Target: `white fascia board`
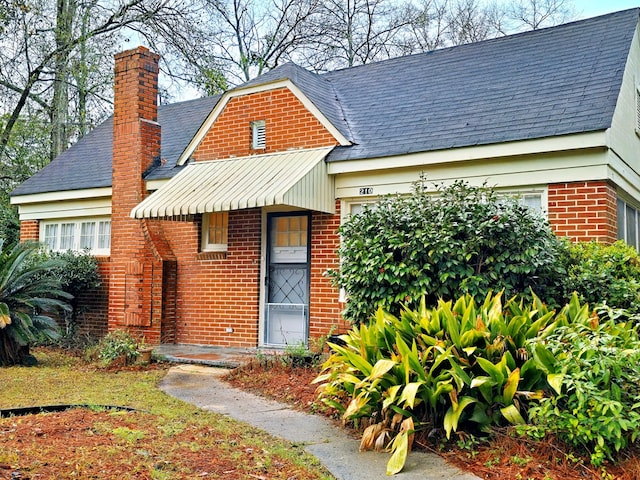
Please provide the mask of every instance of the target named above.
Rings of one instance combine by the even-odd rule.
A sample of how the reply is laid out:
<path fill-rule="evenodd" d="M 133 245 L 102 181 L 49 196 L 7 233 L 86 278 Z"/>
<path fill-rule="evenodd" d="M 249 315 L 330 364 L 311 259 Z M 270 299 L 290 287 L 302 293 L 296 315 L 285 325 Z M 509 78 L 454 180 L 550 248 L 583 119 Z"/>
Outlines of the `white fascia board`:
<path fill-rule="evenodd" d="M 396 168 L 425 166 L 445 163 L 520 156 L 525 155 L 597 148 L 602 149 L 607 148 L 607 136 L 606 131 L 594 132 L 496 144 L 465 147 L 395 156 L 353 160 L 333 161 L 328 164 L 328 174 L 334 174 L 353 173 L 367 171 Z"/>
<path fill-rule="evenodd" d="M 289 79 L 284 79 L 269 83 L 247 87 L 248 88 L 235 89 L 225 93 L 205 120 L 177 161 L 178 166 L 183 166 L 191 156 L 208 132 L 231 99 L 247 95 L 283 88 L 288 88 L 298 99 L 334 137 L 338 141 L 340 145 L 345 146 L 351 145 L 351 142 L 342 135 L 339 131 L 301 91 Z"/>
<path fill-rule="evenodd" d="M 159 189 L 162 186 L 167 183 L 170 179 L 171 178 L 166 178 L 168 179 L 159 179 L 146 181 L 146 188 L 147 192 L 152 192 Z"/>
<path fill-rule="evenodd" d="M 20 205 L 36 203 L 43 203 L 64 201 L 71 200 L 79 200 L 97 198 L 111 197 L 112 193 L 112 187 L 106 187 L 104 188 L 98 188 L 77 190 L 61 191 L 48 192 L 44 193 L 13 196 L 10 199 L 10 203 L 14 205 Z"/>
<path fill-rule="evenodd" d="M 18 207 L 20 220 L 37 220 L 67 218 L 79 218 L 86 217 L 107 216 L 111 215 L 111 197 L 99 197 L 101 198 L 81 199 L 62 201 L 22 204 Z"/>
<path fill-rule="evenodd" d="M 635 201 L 640 202 L 640 175 L 630 167 L 614 152 L 610 150 L 609 155 L 609 160 L 608 179 L 627 194 L 631 196 Z"/>

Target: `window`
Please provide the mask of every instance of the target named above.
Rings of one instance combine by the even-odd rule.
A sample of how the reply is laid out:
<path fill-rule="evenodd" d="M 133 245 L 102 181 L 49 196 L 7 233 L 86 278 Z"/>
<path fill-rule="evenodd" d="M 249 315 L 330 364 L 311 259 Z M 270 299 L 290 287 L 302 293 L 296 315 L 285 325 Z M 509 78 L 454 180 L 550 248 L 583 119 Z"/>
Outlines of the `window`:
<path fill-rule="evenodd" d="M 638 249 L 639 244 L 638 233 L 640 230 L 640 216 L 639 209 L 631 205 L 621 198 L 617 198 L 617 238 L 623 240 L 628 244 Z"/>
<path fill-rule="evenodd" d="M 201 251 L 217 252 L 223 252 L 227 251 L 228 235 L 228 212 L 217 212 L 213 213 L 205 214 L 203 216 Z"/>
<path fill-rule="evenodd" d="M 274 237 L 271 241 L 275 247 L 307 247 L 308 223 L 308 218 L 305 216 L 283 216 L 275 219 L 275 224 L 273 230 Z"/>
<path fill-rule="evenodd" d="M 74 250 L 79 251 L 88 250 L 95 255 L 109 255 L 110 251 L 110 238 L 111 222 L 107 219 L 85 219 L 81 220 L 63 220 L 44 221 L 41 223 L 40 236 L 40 241 L 45 244 L 50 251 L 61 251 Z"/>
<path fill-rule="evenodd" d="M 266 149 L 266 124 L 264 120 L 251 122 L 252 142 L 252 149 Z"/>

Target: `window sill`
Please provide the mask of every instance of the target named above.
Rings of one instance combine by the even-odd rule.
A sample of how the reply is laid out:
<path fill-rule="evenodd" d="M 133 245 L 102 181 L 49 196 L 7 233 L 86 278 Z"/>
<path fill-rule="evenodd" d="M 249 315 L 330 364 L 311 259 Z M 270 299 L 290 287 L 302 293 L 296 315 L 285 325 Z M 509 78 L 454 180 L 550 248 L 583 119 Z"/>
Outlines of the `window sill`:
<path fill-rule="evenodd" d="M 226 259 L 227 257 L 227 252 L 225 251 L 204 251 L 198 253 L 197 258 L 199 260 L 217 260 Z"/>

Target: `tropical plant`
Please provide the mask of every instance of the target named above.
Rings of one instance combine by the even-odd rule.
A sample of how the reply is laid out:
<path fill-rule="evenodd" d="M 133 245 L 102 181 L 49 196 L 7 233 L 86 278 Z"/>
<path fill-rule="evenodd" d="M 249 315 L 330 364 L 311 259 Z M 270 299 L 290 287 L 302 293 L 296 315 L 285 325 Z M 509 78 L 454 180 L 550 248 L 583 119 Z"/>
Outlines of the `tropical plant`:
<path fill-rule="evenodd" d="M 427 296 L 427 303 L 433 305 L 441 298 L 455 298 L 467 293 L 477 298 L 483 297 L 490 291 L 504 290 L 507 297 L 533 288 L 546 303 L 554 302 L 562 277 L 561 264 L 557 262 L 562 245 L 552 232 L 546 220 L 537 212 L 511 198 L 506 198 L 490 188 L 473 187 L 460 180 L 447 187 L 437 187 L 436 195 L 428 190 L 425 179 L 414 184 L 414 192 L 408 196 L 389 196 L 354 216 L 341 227 L 340 268 L 329 272 L 336 285 L 345 289 L 349 296 L 344 315 L 355 323 L 367 321 L 380 306 L 398 315 L 400 304 L 417 301 L 423 296 Z"/>
<path fill-rule="evenodd" d="M 11 365 L 23 363 L 28 353 L 29 344 L 44 337 L 54 339 L 59 336 L 58 324 L 47 314 L 62 310 L 68 311 L 70 307 L 67 302 L 72 297 L 61 289 L 59 280 L 44 273 L 60 265 L 60 260 L 35 261 L 39 254 L 39 245 L 34 243 L 23 243 L 6 249 L 0 239 L 0 365 Z"/>
<path fill-rule="evenodd" d="M 501 294 L 487 296 L 479 306 L 470 295 L 461 296 L 455 303 L 440 300 L 435 308 L 427 309 L 424 297 L 416 310 L 405 308 L 399 318 L 380 308 L 372 322 L 353 327 L 347 334 L 340 336 L 345 345 L 330 344 L 333 351 L 316 382 L 321 384 L 319 389 L 323 401 L 341 412 L 344 420 L 368 424 L 363 434 L 361 448 L 389 448 L 394 452 L 388 464 L 388 473 L 401 471 L 410 448 L 412 432 L 416 429 L 426 429 L 430 436 L 443 430 L 447 437 L 460 428 L 475 432 L 486 431 L 491 425 L 524 423 L 529 400 L 542 398 L 557 380 L 540 369 L 526 348 L 529 340 L 547 336 L 557 327 L 589 316 L 576 297 L 558 313 L 548 309 L 535 294 L 529 304 L 512 297 L 503 308 Z"/>

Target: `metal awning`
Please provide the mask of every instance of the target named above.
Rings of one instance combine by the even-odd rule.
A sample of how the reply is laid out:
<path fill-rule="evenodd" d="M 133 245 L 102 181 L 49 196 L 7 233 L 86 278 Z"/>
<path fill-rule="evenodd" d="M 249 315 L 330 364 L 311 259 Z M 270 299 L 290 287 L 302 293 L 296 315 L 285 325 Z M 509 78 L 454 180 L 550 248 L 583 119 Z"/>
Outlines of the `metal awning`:
<path fill-rule="evenodd" d="M 134 208 L 130 215 L 134 218 L 152 218 L 175 217 L 197 214 L 278 205 L 285 205 L 329 213 L 335 213 L 335 202 L 333 179 L 328 173 L 324 159 L 333 148 L 313 149 L 291 151 L 230 159 L 192 163 Z"/>

